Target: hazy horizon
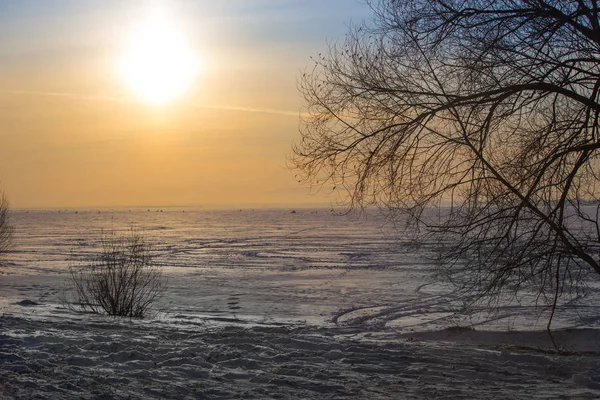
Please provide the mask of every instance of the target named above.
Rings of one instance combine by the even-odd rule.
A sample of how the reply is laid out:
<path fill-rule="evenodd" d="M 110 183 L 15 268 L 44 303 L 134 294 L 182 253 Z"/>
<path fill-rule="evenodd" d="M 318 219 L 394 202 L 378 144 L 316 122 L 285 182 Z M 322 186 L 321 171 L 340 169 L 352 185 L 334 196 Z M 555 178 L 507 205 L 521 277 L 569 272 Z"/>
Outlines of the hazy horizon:
<path fill-rule="evenodd" d="M 194 204 L 126 204 L 75 206 L 43 206 L 21 207 L 15 207 L 11 205 L 11 210 L 16 212 L 21 211 L 68 210 L 88 210 L 92 211 L 103 210 L 125 211 L 129 210 L 144 211 L 148 210 L 152 211 L 167 210 L 180 210 L 182 209 L 215 211 L 222 210 L 270 210 L 288 210 L 299 209 L 297 210 L 307 209 L 338 208 L 335 204 L 324 202 L 313 203 L 307 202 L 302 203 L 218 203 Z"/>

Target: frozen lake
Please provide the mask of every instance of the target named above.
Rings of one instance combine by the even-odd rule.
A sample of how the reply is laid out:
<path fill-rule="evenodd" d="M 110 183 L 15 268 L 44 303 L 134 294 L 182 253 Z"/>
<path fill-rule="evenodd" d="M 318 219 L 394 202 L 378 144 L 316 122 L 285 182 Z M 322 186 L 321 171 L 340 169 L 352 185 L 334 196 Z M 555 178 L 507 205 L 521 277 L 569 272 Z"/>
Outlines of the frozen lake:
<path fill-rule="evenodd" d="M 152 245 L 156 263 L 163 266 L 168 282 L 167 292 L 158 305 L 162 318 L 174 318 L 178 316 L 210 318 L 231 318 L 261 320 L 309 321 L 313 323 L 326 323 L 341 309 L 404 302 L 421 296 L 414 291 L 428 280 L 430 265 L 417 254 L 404 251 L 385 220 L 377 216 L 350 217 L 335 215 L 326 209 L 304 209 L 246 210 L 134 209 L 130 210 L 81 210 L 15 211 L 12 220 L 15 227 L 15 248 L 2 280 L 9 303 L 24 297 L 45 304 L 47 313 L 57 313 L 57 294 L 66 279 L 69 265 L 81 265 L 95 256 L 103 233 L 113 231 L 126 233 L 133 226 L 142 231 Z"/>
<path fill-rule="evenodd" d="M 2 303 L 5 310 L 20 312 L 14 303 L 26 298 L 39 303 L 37 315 L 63 315 L 67 312 L 60 306 L 60 296 L 71 265 L 83 265 L 95 256 L 104 233 L 114 231 L 125 233 L 133 226 L 142 231 L 152 245 L 156 263 L 163 266 L 168 283 L 165 295 L 157 304 L 157 318 L 162 320 L 187 321 L 298 322 L 325 326 L 337 324 L 375 328 L 390 328 L 428 330 L 457 325 L 467 325 L 487 329 L 515 329 L 528 330 L 544 328 L 546 314 L 528 304 L 509 304 L 494 315 L 474 313 L 456 315 L 462 304 L 452 297 L 452 288 L 436 280 L 432 244 L 418 248 L 399 237 L 392 224 L 381 215 L 339 216 L 326 209 L 250 209 L 235 210 L 146 209 L 16 210 L 11 217 L 15 228 L 15 246 L 0 281 L 5 296 Z M 590 299 L 560 311 L 555 326 L 598 326 L 597 292 L 589 288 Z"/>
<path fill-rule="evenodd" d="M 213 399 L 236 398 L 277 399 L 520 398 L 597 398 L 600 388 L 598 321 L 600 317 L 597 292 L 592 289 L 586 301 L 561 310 L 555 326 L 571 327 L 554 333 L 565 353 L 556 354 L 545 331 L 545 313 L 526 304 L 502 304 L 497 313 L 459 313 L 462 304 L 452 296 L 452 289 L 432 278 L 436 267 L 431 256 L 436 244 L 426 244 L 418 249 L 397 236 L 392 226 L 381 216 L 370 215 L 359 218 L 336 216 L 324 209 L 250 210 L 134 209 L 130 210 L 34 210 L 12 212 L 16 246 L 0 276 L 0 398 Z M 163 266 L 168 285 L 151 318 L 135 320 L 78 313 L 65 308 L 61 300 L 70 265 L 84 265 L 96 255 L 104 231 L 126 232 L 132 225 L 141 230 L 153 245 L 156 263 Z"/>

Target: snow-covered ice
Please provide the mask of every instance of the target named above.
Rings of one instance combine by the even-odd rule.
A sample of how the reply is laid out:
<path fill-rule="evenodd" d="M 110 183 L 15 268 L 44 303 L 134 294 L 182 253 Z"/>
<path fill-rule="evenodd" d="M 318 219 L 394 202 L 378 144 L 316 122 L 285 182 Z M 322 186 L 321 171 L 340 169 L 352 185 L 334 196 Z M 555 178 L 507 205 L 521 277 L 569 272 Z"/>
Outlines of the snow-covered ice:
<path fill-rule="evenodd" d="M 327 210 L 240 210 L 138 209 L 134 210 L 34 210 L 13 212 L 16 247 L 0 277 L 0 398 L 27 398 L 154 399 L 303 398 L 596 398 L 600 396 L 599 294 L 591 288 L 584 303 L 560 309 L 555 336 L 564 353 L 555 353 L 545 330 L 545 315 L 529 306 L 507 305 L 491 316 L 485 313 L 455 314 L 460 308 L 447 287 L 431 279 L 434 268 L 426 246 L 416 250 L 395 236 L 383 217 L 372 215 L 358 219 L 331 215 Z M 157 304 L 151 319 L 133 320 L 77 313 L 60 304 L 69 265 L 85 262 L 95 254 L 103 230 L 126 230 L 133 224 L 142 229 L 150 239 L 168 280 L 167 291 Z"/>

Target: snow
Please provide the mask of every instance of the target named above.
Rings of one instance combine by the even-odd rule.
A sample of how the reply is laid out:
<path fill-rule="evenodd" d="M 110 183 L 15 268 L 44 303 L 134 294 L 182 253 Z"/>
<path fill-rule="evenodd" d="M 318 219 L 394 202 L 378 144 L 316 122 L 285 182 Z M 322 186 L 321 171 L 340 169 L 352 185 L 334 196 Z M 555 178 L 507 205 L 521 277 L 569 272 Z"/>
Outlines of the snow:
<path fill-rule="evenodd" d="M 591 287 L 587 299 L 580 304 L 561 307 L 554 336 L 563 351 L 557 354 L 545 330 L 545 314 L 527 305 L 506 304 L 493 314 L 482 312 L 457 315 L 460 305 L 445 286 L 431 279 L 434 267 L 423 248 L 416 252 L 393 236 L 380 216 L 357 220 L 333 216 L 325 210 L 264 210 L 222 211 L 166 209 L 161 213 L 144 210 L 36 210 L 14 212 L 16 247 L 0 280 L 0 399 L 55 398 L 125 399 L 246 398 L 314 399 L 341 398 L 598 398 L 600 394 L 600 356 L 598 292 Z M 61 303 L 69 265 L 86 261 L 95 253 L 103 229 L 126 230 L 132 223 L 142 228 L 154 244 L 158 262 L 163 265 L 169 286 L 149 319 L 132 320 L 72 312 Z"/>
<path fill-rule="evenodd" d="M 377 336 L 361 335 L 352 330 L 291 325 L 255 325 L 250 327 L 231 324 L 221 326 L 210 324 L 182 327 L 175 324 L 117 320 L 97 317 L 78 320 L 39 320 L 6 316 L 1 319 L 2 327 L 0 357 L 1 394 L 6 398 L 133 398 L 137 399 L 186 398 L 315 398 L 500 398 L 597 398 L 600 385 L 600 369 L 596 347 L 591 354 L 583 351 L 575 356 L 567 356 L 520 348 L 510 344 L 519 334 L 484 334 L 467 336 L 447 332 Z M 574 336 L 569 334 L 572 340 L 589 340 L 593 332 L 581 331 Z M 535 343 L 543 337 L 537 334 L 528 338 Z"/>

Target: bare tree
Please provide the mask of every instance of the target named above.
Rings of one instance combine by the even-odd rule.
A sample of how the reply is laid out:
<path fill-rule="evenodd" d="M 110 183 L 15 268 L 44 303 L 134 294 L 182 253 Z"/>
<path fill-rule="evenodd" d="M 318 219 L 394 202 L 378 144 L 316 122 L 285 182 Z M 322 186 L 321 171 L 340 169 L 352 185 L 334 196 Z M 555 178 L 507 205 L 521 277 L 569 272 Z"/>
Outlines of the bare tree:
<path fill-rule="evenodd" d="M 600 9 L 596 0 L 371 0 L 374 20 L 351 28 L 344 42 L 331 45 L 328 54 L 318 56 L 314 68 L 303 75 L 300 84 L 309 115 L 301 121 L 301 139 L 293 148 L 291 161 L 308 183 L 334 189 L 350 210 L 374 205 L 403 215 L 412 231 L 445 244 L 446 272 L 473 299 L 498 299 L 533 289 L 538 301 L 552 306 L 551 322 L 558 299 L 573 296 L 586 280 L 600 272 L 599 102 L 600 80 Z"/>
<path fill-rule="evenodd" d="M 0 191 L 0 262 L 1 264 L 4 254 L 11 248 L 12 242 L 13 229 L 10 224 L 9 217 L 9 204 L 7 199 L 4 193 Z"/>
<path fill-rule="evenodd" d="M 152 304 L 162 295 L 166 286 L 162 274 L 162 269 L 151 264 L 152 256 L 150 246 L 140 233 L 133 229 L 128 236 L 120 236 L 113 232 L 103 238 L 101 251 L 98 257 L 90 264 L 70 268 L 70 286 L 75 295 L 74 303 L 83 309 L 96 313 L 105 313 L 109 315 L 142 318 L 146 315 Z"/>

